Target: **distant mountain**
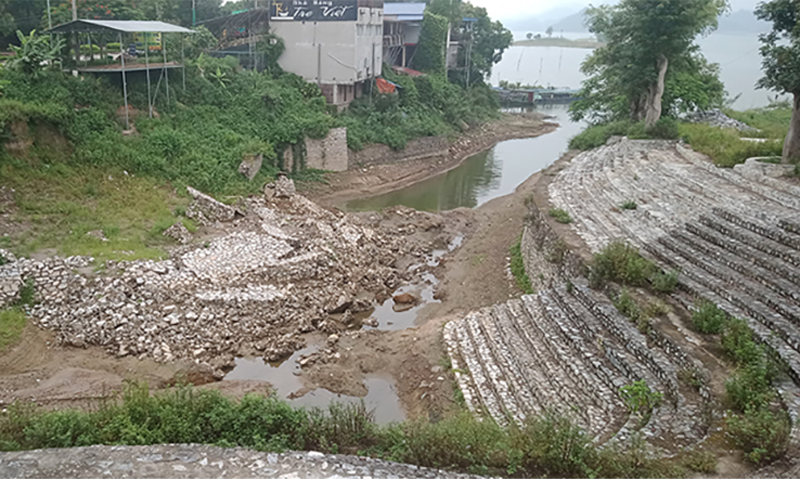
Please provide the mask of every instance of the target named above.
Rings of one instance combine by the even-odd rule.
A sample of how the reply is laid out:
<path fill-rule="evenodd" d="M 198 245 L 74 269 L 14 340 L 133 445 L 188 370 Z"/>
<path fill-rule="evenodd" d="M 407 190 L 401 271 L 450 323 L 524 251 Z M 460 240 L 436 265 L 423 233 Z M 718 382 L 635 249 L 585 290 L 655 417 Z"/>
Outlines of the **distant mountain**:
<path fill-rule="evenodd" d="M 556 32 L 588 32 L 588 28 L 585 26 L 586 14 L 587 9 L 585 8 L 580 11 L 563 18 L 553 25 L 553 30 Z"/>
<path fill-rule="evenodd" d="M 771 23 L 763 21 L 756 18 L 753 11 L 747 10 L 740 10 L 720 18 L 718 32 L 729 34 L 751 34 L 768 32 L 771 28 Z"/>

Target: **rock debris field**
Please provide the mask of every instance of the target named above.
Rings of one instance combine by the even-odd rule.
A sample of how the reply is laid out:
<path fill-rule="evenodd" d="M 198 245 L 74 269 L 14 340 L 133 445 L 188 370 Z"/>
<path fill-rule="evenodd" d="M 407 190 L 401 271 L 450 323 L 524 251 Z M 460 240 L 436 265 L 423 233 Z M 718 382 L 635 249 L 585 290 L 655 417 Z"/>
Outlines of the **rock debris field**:
<path fill-rule="evenodd" d="M 703 297 L 750 324 L 759 340 L 773 347 L 788 366 L 793 382 L 783 382 L 779 390 L 796 426 L 800 404 L 800 295 L 800 188 L 784 180 L 765 176 L 745 178 L 736 171 L 714 167 L 709 159 L 677 142 L 625 140 L 580 154 L 549 183 L 550 205 L 567 210 L 574 220 L 570 225 L 594 253 L 616 238 L 627 241 L 666 270 L 679 270 L 678 290 L 672 297 L 690 309 L 696 297 Z M 652 328 L 645 337 L 601 295 L 588 289 L 585 281 L 577 277 L 529 296 L 468 314 L 445 327 L 445 338 L 467 403 L 472 410 L 506 423 L 550 408 L 575 414 L 579 422 L 601 442 L 626 438 L 638 419 L 628 413 L 619 396 L 619 387 L 641 379 L 666 396 L 663 404 L 641 430 L 652 443 L 672 452 L 703 439 L 707 433 L 706 414 L 710 400 L 708 373 L 687 349 L 698 343 L 691 332 L 678 329 L 687 342 L 682 347 Z M 690 373 L 700 387 L 693 389 L 677 379 Z M 635 210 L 618 208 L 629 200 L 637 203 Z"/>
<path fill-rule="evenodd" d="M 17 452 L 0 452 L 0 477 L 5 478 L 280 478 L 284 479 L 297 478 L 480 478 L 460 474 L 367 458 L 342 455 L 326 455 L 316 452 L 265 453 L 241 448 L 223 448 L 206 445 L 155 445 L 151 446 L 97 446 Z"/>
<path fill-rule="evenodd" d="M 316 330 L 331 333 L 356 326 L 353 314 L 371 309 L 377 299 L 389 298 L 395 289 L 425 269 L 410 272 L 394 268 L 399 259 L 408 264 L 424 257 L 430 245 L 409 238 L 415 227 L 381 229 L 379 222 L 369 223 L 339 211 L 325 209 L 294 192 L 293 186 L 281 185 L 282 178 L 275 187 L 265 189 L 266 195 L 243 199 L 229 207 L 193 189 L 188 189 L 195 199 L 186 214 L 215 232 L 207 241 L 192 240 L 189 232 L 179 223 L 164 232 L 184 244 L 171 248 L 169 260 L 109 261 L 99 267 L 88 257 L 51 258 L 41 261 L 15 258 L 10 252 L 0 250 L 6 264 L 0 266 L 0 307 L 17 299 L 27 282 L 33 286 L 37 302 L 28 313 L 39 326 L 55 331 L 61 344 L 76 346 L 99 345 L 118 356 L 152 357 L 158 361 L 189 360 L 208 368 L 220 379 L 238 355 L 262 356 L 271 361 L 282 359 L 306 345 L 300 334 Z M 407 217 L 425 217 L 425 229 L 436 230 L 442 223 L 432 215 L 397 208 L 392 213 Z"/>

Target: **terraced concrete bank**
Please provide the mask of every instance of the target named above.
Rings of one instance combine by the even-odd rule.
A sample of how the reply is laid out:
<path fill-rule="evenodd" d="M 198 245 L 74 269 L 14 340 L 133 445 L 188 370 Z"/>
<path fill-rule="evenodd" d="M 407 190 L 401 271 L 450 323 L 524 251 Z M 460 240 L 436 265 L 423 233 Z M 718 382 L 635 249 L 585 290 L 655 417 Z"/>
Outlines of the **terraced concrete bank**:
<path fill-rule="evenodd" d="M 5 478 L 368 478 L 478 478 L 470 476 L 367 458 L 342 455 L 326 455 L 316 452 L 265 453 L 241 448 L 223 448 L 206 445 L 156 445 L 152 446 L 96 446 L 67 449 L 51 449 L 21 452 L 0 452 L 0 477 Z"/>
<path fill-rule="evenodd" d="M 666 270 L 680 270 L 678 289 L 672 297 L 689 309 L 697 296 L 714 302 L 731 314 L 746 319 L 760 340 L 773 348 L 787 364 L 794 383 L 784 382 L 779 388 L 787 409 L 796 421 L 800 404 L 800 294 L 800 189 L 784 180 L 766 177 L 745 178 L 735 171 L 715 168 L 709 159 L 676 142 L 620 140 L 577 156 L 549 184 L 549 205 L 567 210 L 575 221 L 569 226 L 594 253 L 615 239 L 627 240 Z M 445 326 L 445 338 L 466 402 L 471 410 L 505 423 L 553 409 L 571 415 L 600 442 L 627 440 L 640 418 L 629 414 L 620 397 L 619 388 L 643 378 L 651 388 L 665 394 L 665 402 L 641 429 L 650 444 L 666 453 L 674 453 L 707 437 L 713 403 L 708 372 L 697 358 L 694 334 L 677 326 L 680 343 L 653 328 L 644 335 L 601 294 L 589 289 L 581 267 L 582 259 L 567 249 L 552 229 L 534 204 L 523 238 L 526 271 L 539 292 L 471 313 Z M 700 382 L 695 390 L 677 379 L 689 373 Z M 630 211 L 618 207 L 632 199 L 639 207 Z"/>

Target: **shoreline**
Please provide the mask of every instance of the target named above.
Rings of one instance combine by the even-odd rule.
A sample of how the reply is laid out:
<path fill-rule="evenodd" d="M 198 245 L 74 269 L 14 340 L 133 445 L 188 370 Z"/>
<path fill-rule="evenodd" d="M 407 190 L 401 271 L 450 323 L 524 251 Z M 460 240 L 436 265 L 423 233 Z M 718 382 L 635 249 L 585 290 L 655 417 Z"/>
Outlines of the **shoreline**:
<path fill-rule="evenodd" d="M 543 114 L 506 114 L 500 119 L 475 128 L 459 136 L 457 140 L 451 142 L 447 157 L 435 156 L 389 164 L 374 165 L 326 175 L 329 184 L 322 188 L 316 188 L 312 185 L 303 185 L 302 193 L 315 202 L 337 208 L 344 203 L 351 201 L 396 191 L 443 174 L 460 166 L 469 158 L 492 148 L 501 142 L 518 139 L 535 138 L 555 131 L 561 125 L 550 121 Z"/>

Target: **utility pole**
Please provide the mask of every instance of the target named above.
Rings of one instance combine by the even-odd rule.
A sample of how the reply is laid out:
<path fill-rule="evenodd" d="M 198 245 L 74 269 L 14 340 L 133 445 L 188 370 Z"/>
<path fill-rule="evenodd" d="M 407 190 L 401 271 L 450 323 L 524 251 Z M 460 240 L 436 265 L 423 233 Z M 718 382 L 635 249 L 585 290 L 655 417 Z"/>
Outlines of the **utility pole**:
<path fill-rule="evenodd" d="M 47 4 L 48 24 L 48 28 L 51 29 L 52 29 L 52 17 L 51 13 L 50 0 L 47 0 Z"/>
<path fill-rule="evenodd" d="M 76 0 L 72 0 L 72 21 L 77 20 L 77 9 Z"/>
<path fill-rule="evenodd" d="M 80 62 L 80 47 L 79 34 L 75 33 L 73 36 L 73 42 L 75 53 L 76 61 L 76 65 Z M 77 9 L 76 0 L 72 0 L 72 20 L 75 21 L 77 20 Z"/>
<path fill-rule="evenodd" d="M 193 27 L 196 26 L 196 0 L 192 0 L 192 25 Z"/>

